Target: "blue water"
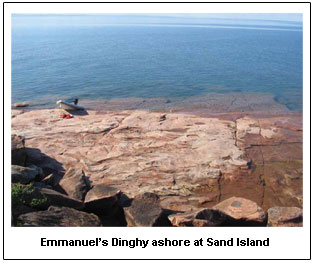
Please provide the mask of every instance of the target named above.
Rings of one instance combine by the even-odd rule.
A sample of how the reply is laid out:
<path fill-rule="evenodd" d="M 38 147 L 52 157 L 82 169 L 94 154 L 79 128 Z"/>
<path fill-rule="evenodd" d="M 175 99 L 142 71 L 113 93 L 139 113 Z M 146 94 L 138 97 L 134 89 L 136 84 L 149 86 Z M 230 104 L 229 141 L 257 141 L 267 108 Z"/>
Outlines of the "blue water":
<path fill-rule="evenodd" d="M 242 26 L 235 28 L 218 26 L 212 27 L 201 25 L 155 25 L 105 25 L 95 26 L 91 25 L 81 26 L 12 27 L 12 102 L 29 101 L 34 103 L 55 104 L 55 98 L 74 97 L 89 99 L 106 99 L 135 97 L 142 98 L 158 98 L 187 97 L 210 93 L 249 92 L 274 94 L 276 101 L 285 105 L 292 111 L 302 111 L 302 31 L 296 27 L 254 27 L 247 29 Z"/>

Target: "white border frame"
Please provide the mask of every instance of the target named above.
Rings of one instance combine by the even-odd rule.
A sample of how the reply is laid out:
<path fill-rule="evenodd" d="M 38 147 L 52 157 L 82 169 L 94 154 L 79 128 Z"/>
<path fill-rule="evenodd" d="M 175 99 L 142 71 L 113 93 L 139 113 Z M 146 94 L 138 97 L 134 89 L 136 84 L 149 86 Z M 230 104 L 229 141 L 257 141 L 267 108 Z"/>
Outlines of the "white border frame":
<path fill-rule="evenodd" d="M 309 3 L 200 3 L 193 4 L 187 3 L 128 3 L 124 4 L 112 3 L 97 3 L 93 4 L 73 3 L 52 4 L 48 3 L 7 3 L 4 10 L 4 74 L 5 78 L 4 119 L 4 188 L 5 202 L 4 213 L 5 235 L 4 250 L 6 259 L 33 259 L 56 258 L 81 259 L 85 258 L 104 259 L 135 259 L 139 258 L 146 259 L 160 259 L 164 258 L 181 259 L 216 259 L 220 258 L 227 259 L 306 259 L 310 257 L 310 236 L 309 238 L 311 220 L 310 215 L 310 148 L 310 113 L 309 109 L 310 103 L 310 8 Z M 304 172 L 303 180 L 304 190 L 304 227 L 300 228 L 152 228 L 34 228 L 17 228 L 11 227 L 10 189 L 10 162 L 11 158 L 10 147 L 10 116 L 11 100 L 10 96 L 11 78 L 11 13 L 18 13 L 267 13 L 268 9 L 272 13 L 303 13 L 303 70 L 304 108 L 303 112 L 304 148 L 303 166 Z M 223 247 L 219 248 L 207 247 L 178 247 L 146 248 L 94 247 L 73 248 L 59 247 L 40 247 L 40 237 L 52 239 L 93 239 L 97 237 L 107 238 L 118 237 L 129 239 L 135 238 L 154 239 L 168 238 L 175 239 L 187 239 L 191 240 L 210 237 L 222 239 L 241 237 L 248 237 L 256 239 L 262 239 L 270 237 L 270 247 Z"/>

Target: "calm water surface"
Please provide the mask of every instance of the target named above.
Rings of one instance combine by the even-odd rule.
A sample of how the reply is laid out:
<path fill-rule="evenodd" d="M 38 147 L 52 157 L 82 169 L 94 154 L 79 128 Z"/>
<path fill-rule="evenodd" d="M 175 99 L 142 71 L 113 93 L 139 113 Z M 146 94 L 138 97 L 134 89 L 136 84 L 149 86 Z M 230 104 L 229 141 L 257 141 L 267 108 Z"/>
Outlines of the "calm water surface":
<path fill-rule="evenodd" d="M 292 27 L 258 28 L 247 29 L 243 28 L 197 26 L 191 25 L 156 25 L 131 25 L 16 27 L 12 27 L 12 102 L 30 101 L 43 107 L 54 105 L 56 100 L 71 97 L 77 97 L 88 100 L 99 99 L 103 100 L 133 98 L 188 98 L 213 93 L 238 93 L 273 94 L 275 101 L 284 105 L 292 111 L 302 111 L 302 31 Z"/>

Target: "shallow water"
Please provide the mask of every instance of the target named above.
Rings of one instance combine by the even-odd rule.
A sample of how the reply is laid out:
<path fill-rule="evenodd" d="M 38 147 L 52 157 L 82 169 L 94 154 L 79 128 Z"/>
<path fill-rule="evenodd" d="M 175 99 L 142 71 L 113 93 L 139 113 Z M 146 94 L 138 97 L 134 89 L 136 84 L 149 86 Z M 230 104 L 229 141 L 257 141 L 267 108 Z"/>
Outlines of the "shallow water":
<path fill-rule="evenodd" d="M 30 101 L 34 107 L 55 107 L 56 100 L 77 97 L 88 103 L 101 101 L 108 105 L 113 105 L 117 101 L 127 100 L 121 107 L 130 104 L 129 108 L 153 108 L 189 106 L 198 106 L 209 98 L 213 98 L 217 105 L 221 94 L 227 98 L 221 103 L 224 109 L 232 94 L 243 97 L 248 93 L 248 99 L 268 96 L 274 101 L 266 105 L 280 106 L 292 111 L 302 111 L 302 30 L 291 27 L 278 27 L 246 29 L 240 28 L 175 25 L 107 25 L 105 26 L 82 26 L 12 27 L 12 103 L 23 101 Z M 251 100 L 258 104 L 256 100 Z M 209 105 L 213 104 L 210 100 Z"/>

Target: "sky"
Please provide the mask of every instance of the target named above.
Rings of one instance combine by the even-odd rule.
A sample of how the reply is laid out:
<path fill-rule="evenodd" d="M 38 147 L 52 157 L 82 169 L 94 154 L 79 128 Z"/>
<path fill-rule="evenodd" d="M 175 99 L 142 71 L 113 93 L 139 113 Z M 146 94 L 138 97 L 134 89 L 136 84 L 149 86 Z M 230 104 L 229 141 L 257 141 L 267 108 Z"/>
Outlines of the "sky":
<path fill-rule="evenodd" d="M 275 13 L 257 14 L 219 14 L 215 13 L 207 14 L 169 14 L 164 13 L 160 14 L 12 14 L 12 27 L 21 26 L 25 27 L 40 26 L 79 26 L 83 25 L 87 26 L 94 25 L 121 24 L 207 24 L 212 25 L 216 24 L 229 25 L 233 24 L 248 25 L 263 25 L 268 26 L 272 25 L 285 26 L 302 26 L 302 14 L 279 14 Z"/>

